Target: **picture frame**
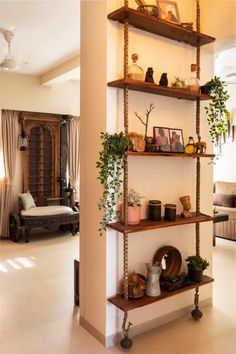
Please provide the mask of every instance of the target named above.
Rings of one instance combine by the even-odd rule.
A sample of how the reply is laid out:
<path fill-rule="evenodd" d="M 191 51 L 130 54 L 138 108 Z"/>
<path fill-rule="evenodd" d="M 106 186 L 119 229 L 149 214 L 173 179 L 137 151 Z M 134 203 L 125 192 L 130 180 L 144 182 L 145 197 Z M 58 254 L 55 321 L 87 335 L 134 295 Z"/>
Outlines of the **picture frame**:
<path fill-rule="evenodd" d="M 166 152 L 171 152 L 170 139 L 169 128 L 165 127 L 153 127 L 153 134 L 155 141 L 157 151 Z"/>
<path fill-rule="evenodd" d="M 161 0 L 157 0 L 157 5 L 159 12 L 159 18 L 166 21 L 177 24 L 181 24 L 179 12 L 177 3 L 173 1 Z"/>
<path fill-rule="evenodd" d="M 170 142 L 170 146 L 171 152 L 182 153 L 184 153 L 184 146 L 183 133 L 182 129 L 176 128 L 177 129 L 171 128 L 169 130 Z"/>

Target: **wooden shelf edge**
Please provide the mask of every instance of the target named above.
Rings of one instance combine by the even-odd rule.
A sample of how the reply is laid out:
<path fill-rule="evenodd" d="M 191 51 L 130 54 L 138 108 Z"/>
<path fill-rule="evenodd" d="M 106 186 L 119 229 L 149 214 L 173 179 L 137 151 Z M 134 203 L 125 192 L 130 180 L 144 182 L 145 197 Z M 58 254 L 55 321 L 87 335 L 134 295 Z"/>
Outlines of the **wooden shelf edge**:
<path fill-rule="evenodd" d="M 109 87 L 113 87 L 123 89 L 124 87 L 128 87 L 131 90 L 137 91 L 164 96 L 180 99 L 195 101 L 198 99 L 202 100 L 210 100 L 213 98 L 209 95 L 192 92 L 185 88 L 171 87 L 162 86 L 151 83 L 148 83 L 144 81 L 135 80 L 122 78 L 117 80 L 112 81 L 107 84 Z"/>
<path fill-rule="evenodd" d="M 125 151 L 125 156 L 152 156 L 172 157 L 191 158 L 214 158 L 215 156 L 215 154 L 198 153 L 192 154 L 181 153 L 169 152 L 139 152 L 127 151 L 126 153 Z"/>
<path fill-rule="evenodd" d="M 204 275 L 202 281 L 198 283 L 197 282 L 189 284 L 184 287 L 172 291 L 162 290 L 161 291 L 161 295 L 157 297 L 150 297 L 146 295 L 140 299 L 131 299 L 125 300 L 122 294 L 118 294 L 113 297 L 110 298 L 109 297 L 107 301 L 111 303 L 117 307 L 121 310 L 125 312 L 154 303 L 182 293 L 211 283 L 215 280 L 213 278 L 208 276 Z"/>
<path fill-rule="evenodd" d="M 178 24 L 173 23 L 163 20 L 151 15 L 143 13 L 137 10 L 124 6 L 107 15 L 109 19 L 123 23 L 127 17 L 129 24 L 137 28 L 147 32 L 180 42 L 196 47 L 208 44 L 214 42 L 215 38 L 193 30 L 187 29 Z"/>
<path fill-rule="evenodd" d="M 169 227 L 174 227 L 179 225 L 183 225 L 197 223 L 212 221 L 213 221 L 213 217 L 204 214 L 196 215 L 194 212 L 192 218 L 184 218 L 179 215 L 176 216 L 176 220 L 174 221 L 165 221 L 163 217 L 161 221 L 153 221 L 146 219 L 142 219 L 139 225 L 128 225 L 126 226 L 120 222 L 112 223 L 107 226 L 119 232 L 128 234 L 133 233 L 152 230 L 164 228 Z"/>

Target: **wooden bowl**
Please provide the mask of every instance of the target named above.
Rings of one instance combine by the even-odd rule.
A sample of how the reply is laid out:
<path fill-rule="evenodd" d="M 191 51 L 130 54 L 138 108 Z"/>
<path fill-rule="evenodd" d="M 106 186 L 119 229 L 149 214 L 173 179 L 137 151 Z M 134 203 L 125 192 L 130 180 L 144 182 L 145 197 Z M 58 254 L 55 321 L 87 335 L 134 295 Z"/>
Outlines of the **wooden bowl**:
<path fill-rule="evenodd" d="M 165 246 L 157 250 L 153 258 L 153 265 L 157 262 L 162 263 L 164 257 L 164 259 L 166 264 L 166 268 L 162 270 L 161 276 L 168 276 L 174 278 L 178 276 L 180 272 L 182 262 L 182 258 L 180 252 L 175 247 L 171 246 Z"/>

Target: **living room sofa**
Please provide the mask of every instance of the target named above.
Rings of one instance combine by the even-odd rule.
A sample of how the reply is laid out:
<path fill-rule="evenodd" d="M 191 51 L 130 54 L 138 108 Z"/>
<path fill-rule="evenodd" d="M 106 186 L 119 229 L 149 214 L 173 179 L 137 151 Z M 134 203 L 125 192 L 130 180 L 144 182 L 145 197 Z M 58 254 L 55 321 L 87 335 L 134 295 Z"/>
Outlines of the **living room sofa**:
<path fill-rule="evenodd" d="M 230 220 L 223 222 L 217 223 L 215 226 L 215 234 L 216 236 L 236 241 L 236 182 L 231 182 L 217 181 L 214 185 L 214 191 L 213 200 L 214 210 L 219 213 L 228 214 Z"/>

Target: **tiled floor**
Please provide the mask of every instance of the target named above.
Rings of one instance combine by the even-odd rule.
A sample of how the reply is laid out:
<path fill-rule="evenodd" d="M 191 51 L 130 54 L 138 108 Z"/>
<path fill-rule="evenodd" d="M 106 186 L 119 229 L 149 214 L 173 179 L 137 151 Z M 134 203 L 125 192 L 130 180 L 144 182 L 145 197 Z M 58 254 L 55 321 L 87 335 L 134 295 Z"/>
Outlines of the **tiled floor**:
<path fill-rule="evenodd" d="M 121 353 L 119 347 L 105 348 L 79 325 L 78 316 L 78 310 L 73 308 L 73 259 L 78 257 L 78 236 L 54 235 L 54 237 L 45 236 L 43 240 L 34 236 L 30 244 L 21 243 L 17 244 L 7 241 L 0 241 L 0 354 L 90 354 Z M 217 239 L 217 245 L 214 249 L 214 276 L 216 280 L 214 284 L 214 307 L 204 308 L 204 318 L 197 323 L 190 318 L 185 318 L 139 336 L 135 338 L 135 343 L 132 349 L 132 354 L 198 354 L 236 354 L 236 243 L 228 241 Z"/>

